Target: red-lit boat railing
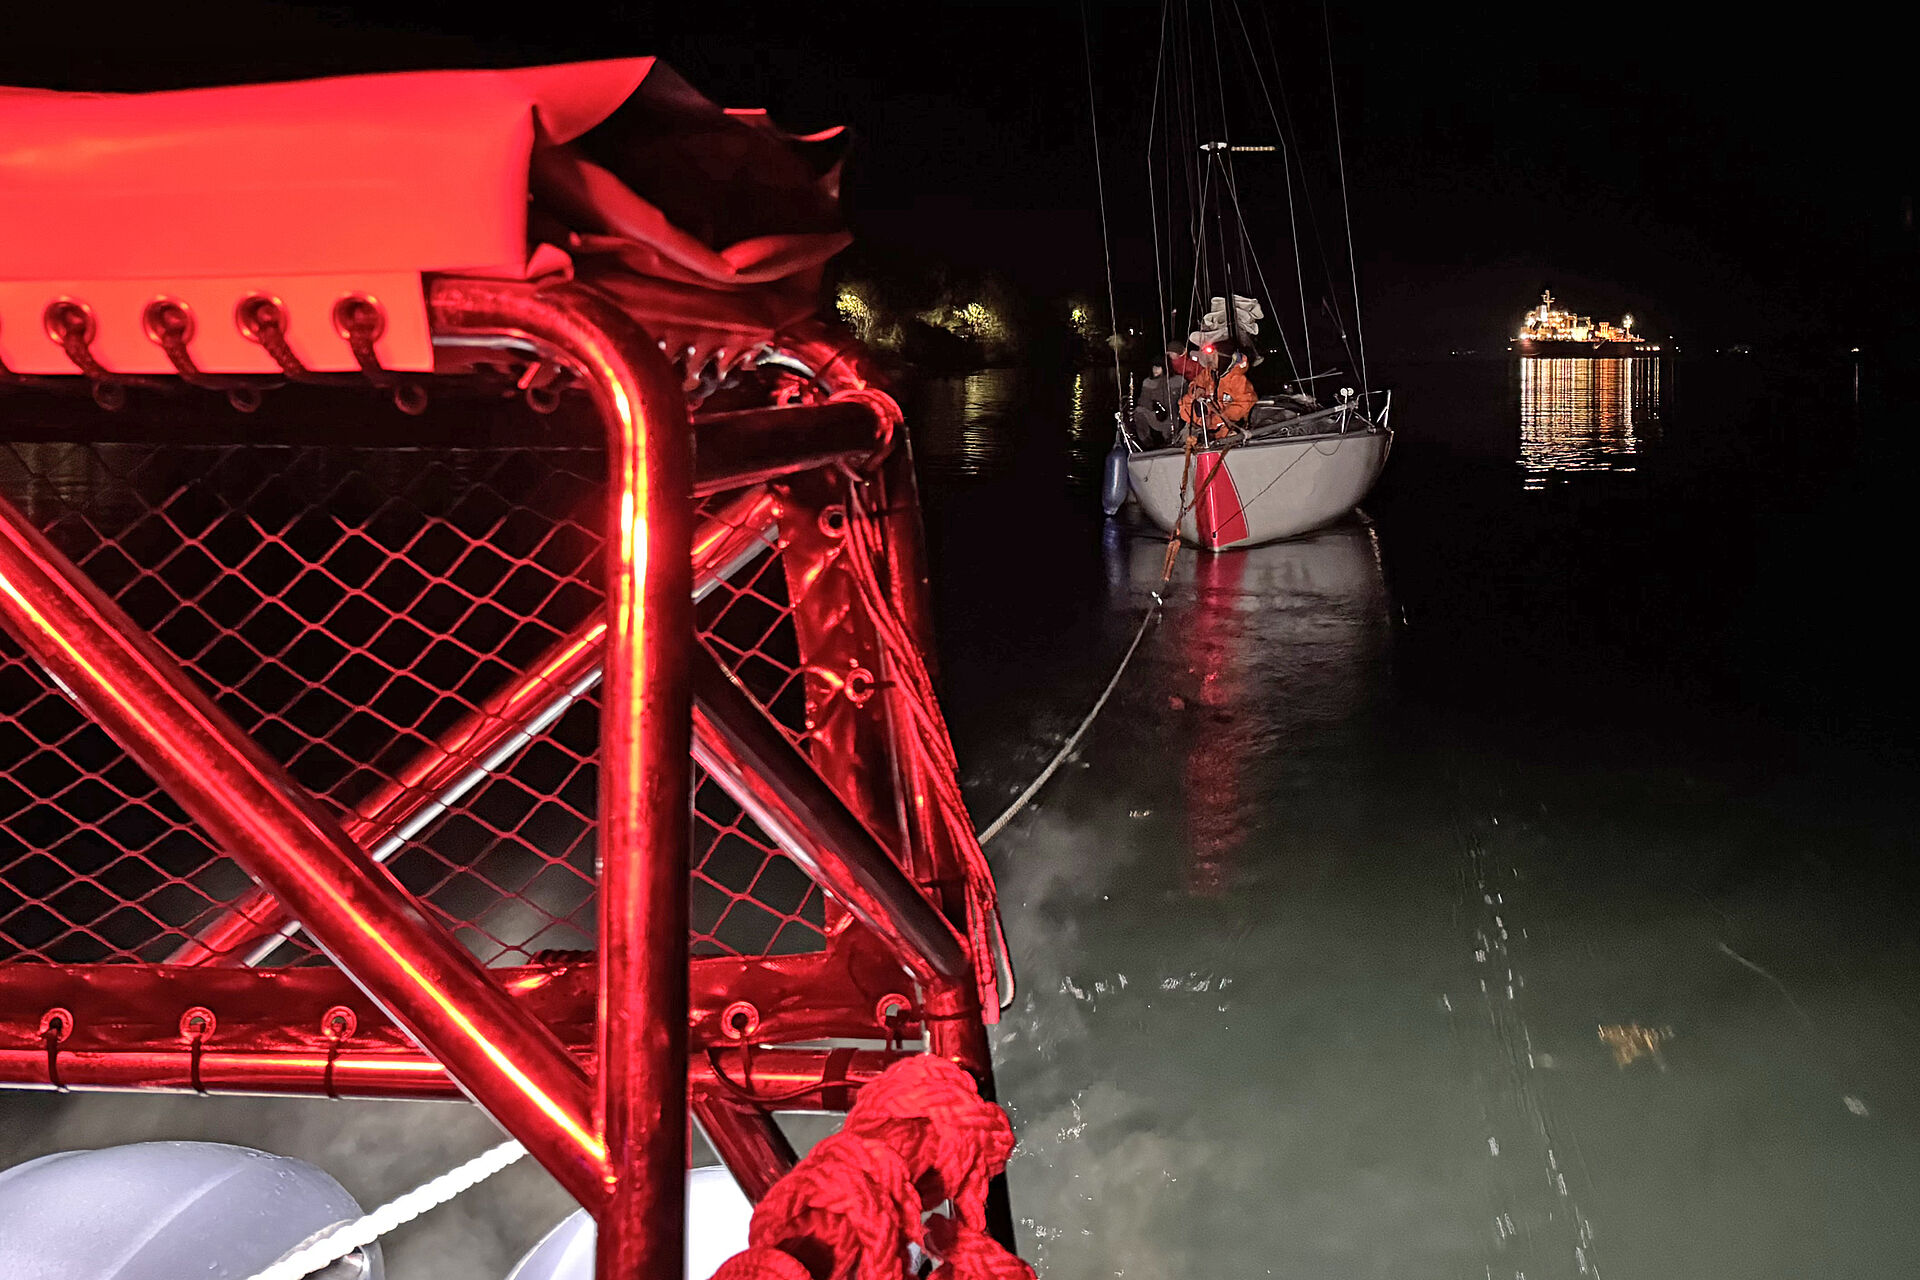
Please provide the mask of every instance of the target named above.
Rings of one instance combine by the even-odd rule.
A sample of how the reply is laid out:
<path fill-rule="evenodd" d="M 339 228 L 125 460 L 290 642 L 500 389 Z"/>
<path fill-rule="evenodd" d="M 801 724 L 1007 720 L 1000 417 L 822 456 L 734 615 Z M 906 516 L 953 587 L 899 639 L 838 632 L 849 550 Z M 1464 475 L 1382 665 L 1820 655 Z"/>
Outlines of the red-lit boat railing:
<path fill-rule="evenodd" d="M 593 589 L 605 601 L 555 630 L 544 652 L 432 732 L 394 722 L 417 750 L 364 796 L 316 793 L 295 778 L 316 735 L 285 745 L 300 708 L 250 717 L 175 633 L 210 588 L 180 587 L 159 604 L 55 545 L 45 512 L 0 497 L 0 621 L 22 650 L 132 761 L 125 768 L 78 752 L 57 726 L 34 752 L 84 782 L 54 798 L 93 843 L 123 841 L 124 813 L 152 815 L 207 858 L 175 866 L 134 842 L 51 883 L 62 850 L 31 848 L 33 826 L 0 813 L 0 1085 L 476 1100 L 599 1218 L 599 1275 L 678 1274 L 688 1110 L 750 1194 L 758 1194 L 793 1161 L 774 1109 L 839 1109 L 916 1034 L 992 1086 L 980 997 L 982 871 L 952 812 L 953 780 L 922 704 L 932 639 L 911 463 L 895 409 L 850 346 L 819 329 L 765 339 L 812 372 L 771 404 L 690 418 L 682 378 L 644 331 L 591 287 L 441 279 L 428 286 L 435 340 L 530 353 L 532 370 L 563 370 L 590 395 L 605 432 L 605 527 Z M 462 864 L 426 836 L 458 818 L 483 835 L 464 872 L 513 905 L 519 892 L 476 869 L 496 845 L 558 874 L 568 861 L 481 812 L 503 786 L 594 828 L 592 950 L 555 955 L 505 940 L 440 889 Z M 115 869 L 135 866 L 211 910 L 185 916 Z M 84 441 L 98 411 L 69 399 L 41 419 Z M 29 908 L 52 923 L 35 936 L 80 940 L 92 963 L 8 924 Z M 785 902 L 769 887 L 783 858 L 818 887 Z M 341 601 L 365 603 L 374 591 L 314 564 Z M 236 892 L 210 888 L 222 854 L 254 880 Z M 521 778 L 540 752 L 571 771 L 536 785 Z M 884 564 L 847 535 L 852 521 L 871 521 Z M 721 903 L 692 931 L 689 887 Z M 773 920 L 749 942 L 728 933 L 733 918 Z M 152 923 L 147 941 L 120 941 L 126 919 Z M 166 510 L 169 536 L 210 539 Z M 314 957 L 308 939 L 338 966 L 273 967 Z M 873 1048 L 805 1048 L 822 1040 L 871 1042 Z M 401 387 L 400 408 L 418 414 L 423 396 Z M 53 403 L 40 381 L 11 395 Z M 696 819 L 709 847 L 690 861 Z M 901 634 L 918 648 L 902 672 Z M 265 562 L 244 554 L 229 578 Z M 576 745 L 597 719 L 596 748 Z M 116 382 L 103 410 L 128 399 Z"/>

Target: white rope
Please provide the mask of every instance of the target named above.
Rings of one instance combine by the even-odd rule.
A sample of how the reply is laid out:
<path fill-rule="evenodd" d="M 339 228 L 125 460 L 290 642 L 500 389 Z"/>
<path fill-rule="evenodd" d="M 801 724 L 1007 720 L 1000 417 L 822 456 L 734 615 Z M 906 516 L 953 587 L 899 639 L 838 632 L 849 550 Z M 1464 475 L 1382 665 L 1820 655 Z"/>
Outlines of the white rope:
<path fill-rule="evenodd" d="M 357 1219 L 344 1224 L 252 1276 L 250 1280 L 299 1280 L 380 1239 L 385 1234 L 458 1196 L 523 1158 L 528 1152 L 518 1141 L 508 1140 Z"/>
<path fill-rule="evenodd" d="M 1008 808 L 977 835 L 978 842 L 983 846 L 993 839 L 1036 795 L 1064 762 L 1070 757 L 1112 694 L 1161 606 L 1160 598 L 1156 592 L 1154 604 L 1147 609 L 1129 646 L 1105 688 L 1078 727 L 1050 762 Z"/>

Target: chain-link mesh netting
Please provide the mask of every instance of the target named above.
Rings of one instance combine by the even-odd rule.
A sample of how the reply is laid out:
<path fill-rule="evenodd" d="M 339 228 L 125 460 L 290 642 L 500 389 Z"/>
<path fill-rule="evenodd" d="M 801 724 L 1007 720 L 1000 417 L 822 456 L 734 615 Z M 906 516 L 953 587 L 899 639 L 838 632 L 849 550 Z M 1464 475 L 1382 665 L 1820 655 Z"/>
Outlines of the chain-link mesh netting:
<path fill-rule="evenodd" d="M 227 714 L 306 787 L 346 817 L 599 607 L 603 455 L 588 448 L 437 448 L 19 443 L 0 448 L 0 491 L 191 672 Z M 135 764 L 0 633 L 0 961 L 161 961 L 215 920 L 251 883 Z M 517 964 L 544 950 L 592 946 L 598 705 L 587 695 L 392 854 L 391 867 L 488 964 Z M 822 896 L 708 777 L 697 774 L 693 899 L 695 953 L 753 955 L 816 950 L 824 943 Z M 702 637 L 797 738 L 804 727 L 804 694 L 781 556 L 768 550 L 708 591 L 697 610 Z M 303 938 L 276 952 L 275 964 L 313 958 Z"/>

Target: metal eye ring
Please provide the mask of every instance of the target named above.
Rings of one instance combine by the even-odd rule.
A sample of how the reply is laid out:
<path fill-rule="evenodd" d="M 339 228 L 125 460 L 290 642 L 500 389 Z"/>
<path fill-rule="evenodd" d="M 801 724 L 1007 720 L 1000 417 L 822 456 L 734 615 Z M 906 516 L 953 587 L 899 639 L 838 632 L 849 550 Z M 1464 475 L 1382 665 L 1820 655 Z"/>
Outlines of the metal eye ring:
<path fill-rule="evenodd" d="M 192 311 L 186 304 L 173 297 L 161 296 L 150 301 L 142 311 L 142 325 L 146 338 L 162 346 L 171 339 L 187 344 L 195 336 L 196 326 Z"/>
<path fill-rule="evenodd" d="M 284 335 L 290 324 L 286 307 L 279 297 L 263 293 L 254 293 L 242 299 L 235 307 L 235 323 L 242 335 L 258 343 L 263 328 L 271 327 Z"/>
<path fill-rule="evenodd" d="M 725 1007 L 720 1016 L 721 1031 L 729 1040 L 744 1041 L 760 1028 L 760 1014 L 756 1006 L 747 1001 L 737 1001 Z"/>

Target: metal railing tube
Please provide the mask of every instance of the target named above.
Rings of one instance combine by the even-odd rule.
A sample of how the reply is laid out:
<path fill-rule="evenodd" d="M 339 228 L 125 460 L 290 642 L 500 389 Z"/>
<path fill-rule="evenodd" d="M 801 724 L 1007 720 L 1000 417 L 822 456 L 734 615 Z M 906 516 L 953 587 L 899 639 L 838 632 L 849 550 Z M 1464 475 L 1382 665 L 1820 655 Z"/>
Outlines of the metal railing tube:
<path fill-rule="evenodd" d="M 596 1275 L 602 1280 L 679 1276 L 684 1268 L 684 1169 L 688 1139 L 686 1093 L 689 986 L 690 699 L 686 671 L 692 645 L 692 434 L 679 381 L 651 338 L 607 297 L 574 282 L 544 288 L 447 278 L 432 282 L 428 300 L 435 332 L 515 331 L 558 349 L 581 369 L 608 433 L 609 537 L 605 560 L 607 631 L 602 705 L 598 850 L 600 1014 L 596 1112 L 606 1146 L 607 1196 L 597 1207 Z"/>
<path fill-rule="evenodd" d="M 190 676 L 8 502 L 0 499 L 0 620 L 59 687 L 136 760 L 228 854 L 292 910 L 334 960 L 454 1076 L 471 1096 L 517 1135 L 571 1192 L 591 1205 L 604 1195 L 605 1149 L 594 1128 L 588 1079 L 551 1033 L 531 1020 L 396 880 L 345 836 L 337 822 L 217 708 Z"/>
<path fill-rule="evenodd" d="M 885 847 L 834 792 L 712 655 L 703 648 L 692 659 L 692 684 L 695 697 L 694 757 L 775 841 L 864 925 L 873 930 L 917 980 L 930 987 L 969 983 L 972 971 L 962 943 L 945 919 L 911 882 Z"/>

